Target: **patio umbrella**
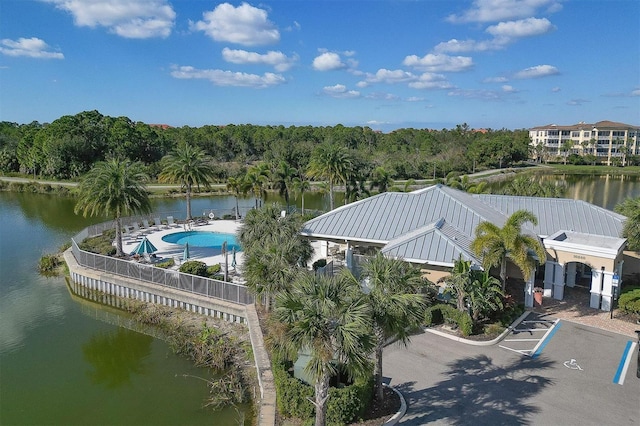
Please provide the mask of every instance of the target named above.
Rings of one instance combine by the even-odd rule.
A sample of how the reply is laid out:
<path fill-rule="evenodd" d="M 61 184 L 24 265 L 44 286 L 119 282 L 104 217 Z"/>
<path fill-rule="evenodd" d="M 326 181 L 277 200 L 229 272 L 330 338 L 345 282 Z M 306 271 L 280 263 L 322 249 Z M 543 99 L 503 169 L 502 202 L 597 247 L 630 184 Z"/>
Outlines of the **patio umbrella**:
<path fill-rule="evenodd" d="M 231 265 L 234 269 L 235 268 L 237 263 L 236 260 L 236 249 L 234 246 L 232 254 L 232 260 Z"/>
<path fill-rule="evenodd" d="M 153 253 L 157 251 L 157 249 L 145 236 L 143 239 L 138 245 L 130 254 L 133 255 L 140 255 L 149 254 Z"/>
<path fill-rule="evenodd" d="M 190 256 L 189 246 L 188 241 L 185 245 L 183 253 L 183 261 L 186 261 Z"/>

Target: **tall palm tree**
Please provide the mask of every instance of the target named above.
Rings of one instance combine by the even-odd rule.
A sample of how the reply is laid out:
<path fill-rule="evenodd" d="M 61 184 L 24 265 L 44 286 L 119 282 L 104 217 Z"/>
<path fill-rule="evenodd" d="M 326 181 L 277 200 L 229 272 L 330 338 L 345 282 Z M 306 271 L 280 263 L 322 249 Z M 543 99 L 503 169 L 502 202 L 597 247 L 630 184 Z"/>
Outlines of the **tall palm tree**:
<path fill-rule="evenodd" d="M 624 224 L 622 236 L 628 240 L 628 249 L 640 252 L 640 197 L 632 198 L 629 197 L 622 202 L 615 206 L 615 211 L 627 217 Z"/>
<path fill-rule="evenodd" d="M 256 210 L 262 203 L 262 199 L 266 193 L 266 186 L 269 176 L 269 170 L 266 164 L 262 163 L 250 168 L 245 176 L 246 181 L 255 198 L 255 206 Z"/>
<path fill-rule="evenodd" d="M 208 189 L 214 177 L 213 159 L 205 154 L 203 150 L 198 147 L 188 144 L 181 144 L 171 153 L 166 156 L 162 159 L 163 168 L 159 176 L 159 182 L 179 183 L 186 192 L 186 202 L 187 206 L 186 219 L 189 220 L 192 218 L 191 207 L 191 198 L 192 190 L 194 185 L 199 189 L 201 185 Z"/>
<path fill-rule="evenodd" d="M 116 231 L 116 256 L 124 255 L 122 245 L 122 217 L 134 214 L 145 214 L 151 212 L 151 206 L 145 183 L 149 180 L 147 175 L 141 171 L 142 163 L 132 163 L 113 158 L 106 161 L 97 163 L 85 176 L 79 184 L 79 198 L 74 210 L 77 213 L 82 213 L 85 217 L 89 216 L 106 215 L 114 218 Z"/>
<path fill-rule="evenodd" d="M 405 345 L 409 342 L 409 328 L 418 324 L 423 317 L 426 301 L 425 295 L 419 293 L 426 282 L 421 276 L 419 270 L 403 260 L 387 257 L 379 252 L 375 256 L 367 260 L 363 266 L 363 271 L 360 279 L 364 280 L 363 293 L 364 303 L 369 307 L 373 328 L 375 351 L 375 379 L 376 397 L 380 402 L 383 398 L 382 371 L 384 345 L 390 337 Z M 351 274 L 346 273 L 346 277 L 354 281 L 355 285 L 359 285 L 359 281 Z"/>
<path fill-rule="evenodd" d="M 265 297 L 267 309 L 270 307 L 272 298 L 292 281 L 291 276 L 310 259 L 313 250 L 308 240 L 302 238 L 300 234 L 303 224 L 300 215 L 288 215 L 281 217 L 281 208 L 275 204 L 258 209 L 249 210 L 237 235 L 244 252 L 244 260 L 243 270 L 248 286 L 254 293 Z"/>
<path fill-rule="evenodd" d="M 481 315 L 490 312 L 496 311 L 503 308 L 502 300 L 504 295 L 500 288 L 500 282 L 495 278 L 489 275 L 489 271 L 472 271 L 473 280 L 467 290 L 467 299 L 471 312 L 471 316 L 474 324 L 477 324 Z"/>
<path fill-rule="evenodd" d="M 290 193 L 293 189 L 293 180 L 298 173 L 296 169 L 291 166 L 285 161 L 280 161 L 273 174 L 273 183 L 275 188 L 278 189 L 279 193 L 285 200 L 287 213 L 289 210 L 289 205 Z"/>
<path fill-rule="evenodd" d="M 314 387 L 315 426 L 324 426 L 326 422 L 326 413 L 330 379 L 337 374 L 339 368 L 343 367 L 353 377 L 361 377 L 370 368 L 369 355 L 371 347 L 371 316 L 368 306 L 363 300 L 359 286 L 353 281 L 309 273 L 305 271 L 299 274 L 290 290 L 278 295 L 274 314 L 278 321 L 284 325 L 286 342 L 296 352 L 309 351 L 311 358 L 305 370 L 315 382 Z"/>
<path fill-rule="evenodd" d="M 387 170 L 380 166 L 378 166 L 372 171 L 370 185 L 370 191 L 377 187 L 380 193 L 387 192 L 389 188 L 393 185 L 393 180 L 390 174 Z"/>
<path fill-rule="evenodd" d="M 546 252 L 537 237 L 522 234 L 521 229 L 523 224 L 529 222 L 537 226 L 537 218 L 531 212 L 524 210 L 518 210 L 509 217 L 502 228 L 490 222 L 481 222 L 476 228 L 475 233 L 476 237 L 472 243 L 471 247 L 475 254 L 482 257 L 483 268 L 488 269 L 494 266 L 500 267 L 500 277 L 503 292 L 506 286 L 506 262 L 509 258 L 522 272 L 525 281 L 529 278 L 535 267 L 535 260 L 532 256 L 533 252 L 542 263 L 546 258 Z"/>
<path fill-rule="evenodd" d="M 352 157 L 347 149 L 341 146 L 334 144 L 324 144 L 316 149 L 311 158 L 308 168 L 308 173 L 310 177 L 315 178 L 326 179 L 329 185 L 330 205 L 330 209 L 334 210 L 334 185 L 340 182 L 346 185 L 346 182 L 352 169 L 353 161 Z"/>
<path fill-rule="evenodd" d="M 240 219 L 239 218 L 239 199 L 240 195 L 246 194 L 249 188 L 246 181 L 241 177 L 229 177 L 227 180 L 227 189 L 234 194 L 236 207 L 235 208 L 235 212 L 236 220 Z"/>
<path fill-rule="evenodd" d="M 311 191 L 311 186 L 309 181 L 304 176 L 298 177 L 293 178 L 293 187 L 296 194 L 300 194 L 301 198 L 301 213 L 304 217 L 305 213 L 305 193 Z"/>

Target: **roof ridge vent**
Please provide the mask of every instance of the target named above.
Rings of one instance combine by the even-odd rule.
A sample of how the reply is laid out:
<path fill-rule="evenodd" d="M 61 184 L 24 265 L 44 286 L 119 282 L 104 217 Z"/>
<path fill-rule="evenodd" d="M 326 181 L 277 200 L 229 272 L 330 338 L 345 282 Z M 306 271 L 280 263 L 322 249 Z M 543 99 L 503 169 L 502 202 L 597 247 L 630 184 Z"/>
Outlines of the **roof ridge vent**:
<path fill-rule="evenodd" d="M 445 218 L 441 218 L 435 223 L 434 227 L 437 229 L 441 229 L 445 222 Z"/>

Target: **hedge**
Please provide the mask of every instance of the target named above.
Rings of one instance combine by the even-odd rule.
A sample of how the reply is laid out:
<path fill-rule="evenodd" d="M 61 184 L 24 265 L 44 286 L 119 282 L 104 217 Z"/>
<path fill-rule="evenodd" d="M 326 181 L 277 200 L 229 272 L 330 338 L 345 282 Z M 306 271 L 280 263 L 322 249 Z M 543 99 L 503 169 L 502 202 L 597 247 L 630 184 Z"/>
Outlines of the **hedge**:
<path fill-rule="evenodd" d="M 619 308 L 624 312 L 629 313 L 634 313 L 640 315 L 640 287 L 635 288 L 631 287 L 622 293 L 619 298 L 618 303 Z"/>
<path fill-rule="evenodd" d="M 305 383 L 291 375 L 288 371 L 292 363 L 274 359 L 272 367 L 277 395 L 277 404 L 278 412 L 284 417 L 302 419 L 305 423 L 313 424 L 313 419 L 315 415 L 315 408 L 311 402 L 314 398 L 314 387 Z M 359 420 L 364 413 L 373 396 L 374 377 L 370 373 L 366 379 L 356 379 L 353 384 L 340 388 L 330 387 L 329 392 L 330 396 L 327 403 L 327 425 L 344 425 Z"/>
<path fill-rule="evenodd" d="M 424 324 L 427 326 L 435 325 L 445 323 L 458 325 L 457 326 L 463 336 L 469 336 L 473 330 L 473 322 L 471 317 L 467 312 L 463 312 L 448 304 L 438 304 L 428 308 L 425 313 Z"/>

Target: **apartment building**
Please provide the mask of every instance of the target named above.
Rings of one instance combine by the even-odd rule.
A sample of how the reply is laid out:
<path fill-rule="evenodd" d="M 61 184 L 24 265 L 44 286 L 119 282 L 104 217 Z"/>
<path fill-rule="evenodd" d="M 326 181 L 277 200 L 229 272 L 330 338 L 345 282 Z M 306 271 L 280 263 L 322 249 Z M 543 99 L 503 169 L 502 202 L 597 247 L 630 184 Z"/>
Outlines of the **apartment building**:
<path fill-rule="evenodd" d="M 573 125 L 559 125 L 553 124 L 531 128 L 529 133 L 532 157 L 538 159 L 546 158 L 551 159 L 568 156 L 574 154 L 583 156 L 588 155 L 595 155 L 598 162 L 609 165 L 614 164 L 626 165 L 627 156 L 640 156 L 640 127 L 612 121 L 600 121 L 592 124 L 583 122 Z"/>

